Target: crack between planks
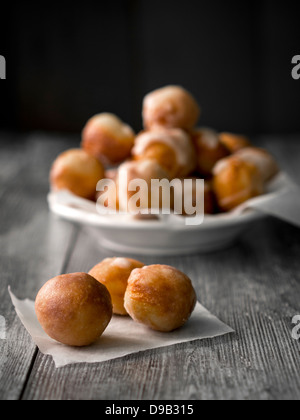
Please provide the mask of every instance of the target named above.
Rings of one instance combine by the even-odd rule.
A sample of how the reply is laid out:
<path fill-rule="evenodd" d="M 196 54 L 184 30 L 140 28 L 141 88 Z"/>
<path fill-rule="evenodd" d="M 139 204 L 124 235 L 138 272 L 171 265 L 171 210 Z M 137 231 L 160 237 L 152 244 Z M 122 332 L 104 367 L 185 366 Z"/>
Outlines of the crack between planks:
<path fill-rule="evenodd" d="M 60 269 L 60 274 L 64 274 L 65 273 L 76 245 L 80 230 L 80 226 L 78 225 L 74 225 L 74 229 L 72 233 L 70 238 L 70 242 L 68 246 L 65 259 L 61 270 Z M 23 400 L 33 369 L 35 363 L 39 353 L 39 351 L 38 347 L 36 347 L 25 379 L 22 389 L 19 396 L 18 400 Z"/>

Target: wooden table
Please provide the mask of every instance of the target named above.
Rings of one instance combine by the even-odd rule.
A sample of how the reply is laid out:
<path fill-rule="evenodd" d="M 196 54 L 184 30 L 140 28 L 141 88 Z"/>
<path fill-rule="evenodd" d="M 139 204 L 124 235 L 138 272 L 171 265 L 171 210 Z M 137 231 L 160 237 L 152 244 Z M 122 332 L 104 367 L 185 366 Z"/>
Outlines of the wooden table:
<path fill-rule="evenodd" d="M 48 174 L 51 163 L 58 153 L 70 147 L 77 146 L 79 139 L 35 133 L 22 136 L 0 133 L 0 314 L 6 321 L 6 339 L 0 340 L 0 399 L 9 399 L 120 399 L 138 400 L 167 399 L 300 399 L 300 344 L 291 337 L 293 316 L 300 314 L 300 230 L 283 222 L 273 219 L 258 223 L 232 248 L 216 253 L 178 258 L 144 257 L 145 263 L 162 263 L 174 265 L 188 274 L 195 283 L 200 301 L 212 312 L 236 330 L 235 334 L 211 340 L 199 341 L 147 352 L 100 364 L 88 365 L 74 365 L 56 370 L 52 359 L 39 353 L 14 311 L 7 291 L 9 284 L 17 297 L 34 299 L 38 290 L 48 279 L 65 272 L 85 271 L 105 257 L 113 254 L 100 248 L 96 241 L 92 240 L 87 229 L 57 218 L 49 213 L 46 200 L 48 189 Z M 300 135 L 286 138 L 265 137 L 258 140 L 260 144 L 266 146 L 276 155 L 284 169 L 300 184 Z"/>

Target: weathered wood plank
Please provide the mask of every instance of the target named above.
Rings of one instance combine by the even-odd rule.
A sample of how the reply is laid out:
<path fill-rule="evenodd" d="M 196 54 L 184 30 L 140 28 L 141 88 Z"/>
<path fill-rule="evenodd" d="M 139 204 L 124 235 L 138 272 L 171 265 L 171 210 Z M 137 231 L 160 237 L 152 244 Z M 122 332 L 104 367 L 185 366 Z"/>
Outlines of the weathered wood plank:
<path fill-rule="evenodd" d="M 23 398 L 30 399 L 223 399 L 276 399 L 280 398 L 295 399 L 300 398 L 299 359 L 299 345 L 291 339 L 291 319 L 299 310 L 299 261 L 300 231 L 283 223 L 271 220 L 265 224 L 258 225 L 235 246 L 228 250 L 214 254 L 184 258 L 144 258 L 145 263 L 164 263 L 173 265 L 186 272 L 194 280 L 200 301 L 222 319 L 236 329 L 235 335 L 180 345 L 164 349 L 151 351 L 98 365 L 78 365 L 55 370 L 50 358 L 39 354 Z M 80 232 L 77 244 L 68 267 L 68 272 L 86 270 L 101 259 L 113 254 L 99 249 L 88 228 Z"/>
<path fill-rule="evenodd" d="M 21 142 L 10 142 L 6 136 L 0 136 L 0 198 L 1 202 L 0 213 L 0 315 L 6 319 L 6 340 L 0 340 L 0 399 L 19 399 L 31 368 L 32 361 L 35 356 L 36 349 L 31 339 L 16 316 L 7 291 L 9 284 L 18 296 L 34 298 L 37 290 L 49 277 L 56 275 L 61 272 L 74 232 L 74 226 L 50 216 L 46 201 L 46 194 L 48 190 L 48 177 L 49 165 L 54 156 L 69 142 L 50 142 L 39 135 L 25 139 Z"/>
<path fill-rule="evenodd" d="M 282 222 L 271 219 L 266 222 L 258 224 L 233 247 L 219 253 L 178 258 L 142 258 L 147 264 L 156 263 L 171 264 L 186 272 L 193 280 L 201 302 L 209 309 L 236 330 L 236 334 L 215 339 L 182 344 L 168 348 L 150 351 L 105 363 L 92 365 L 75 365 L 56 370 L 50 358 L 39 353 L 36 358 L 30 341 L 12 312 L 8 312 L 10 325 L 15 325 L 14 338 L 20 333 L 22 345 L 15 338 L 9 341 L 13 357 L 6 355 L 7 360 L 0 365 L 0 385 L 14 372 L 19 377 L 9 384 L 10 392 L 3 396 L 18 397 L 20 390 L 18 384 L 23 383 L 30 369 L 22 395 L 23 399 L 213 399 L 300 399 L 299 358 L 300 344 L 291 338 L 291 318 L 299 312 L 300 282 L 300 230 Z M 39 208 L 43 190 L 38 183 L 34 192 L 25 193 L 20 199 L 26 210 L 23 217 L 20 211 L 13 216 L 21 218 L 18 229 L 27 235 L 18 245 L 14 244 L 19 237 L 11 227 L 7 230 L 9 236 L 8 247 L 11 256 L 0 261 L 6 284 L 11 283 L 18 295 L 33 297 L 42 282 L 60 270 L 58 260 L 63 261 L 62 254 L 56 247 L 61 237 L 59 223 L 65 226 L 65 222 L 54 220 L 46 235 L 33 236 L 28 243 L 34 252 L 25 250 L 26 239 L 35 229 L 28 227 L 28 213 L 33 212 L 39 226 L 43 223 L 38 218 L 39 211 L 33 209 L 25 198 L 29 194 Z M 70 227 L 69 247 L 59 245 L 65 250 L 71 251 L 64 267 L 66 272 L 86 271 L 100 260 L 113 254 L 100 248 L 97 242 L 97 230 L 90 228 L 81 229 L 73 250 L 70 240 L 73 231 Z M 259 144 L 266 146 L 277 156 L 285 169 L 299 181 L 300 177 L 298 162 L 300 151 L 300 142 L 290 140 L 290 142 L 276 141 L 266 137 Z M 8 306 L 7 298 L 1 286 L 1 299 L 0 308 Z M 15 187 L 8 209 L 13 208 L 19 189 Z M 10 281 L 15 276 L 24 273 L 24 282 Z M 15 367 L 25 355 L 26 369 Z M 53 151 L 63 146 L 63 142 L 58 142 L 55 146 L 47 145 Z M 36 157 L 40 156 L 42 144 L 36 146 Z M 31 346 L 31 353 L 25 349 L 26 345 Z M 54 273 L 49 269 L 50 263 Z"/>

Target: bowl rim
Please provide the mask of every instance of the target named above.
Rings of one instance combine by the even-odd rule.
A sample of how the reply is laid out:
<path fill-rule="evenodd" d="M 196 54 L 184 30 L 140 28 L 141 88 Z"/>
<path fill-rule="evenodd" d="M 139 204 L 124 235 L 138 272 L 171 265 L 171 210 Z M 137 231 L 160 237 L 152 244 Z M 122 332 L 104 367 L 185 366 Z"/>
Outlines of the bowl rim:
<path fill-rule="evenodd" d="M 255 209 L 250 209 L 240 214 L 230 213 L 226 213 L 218 215 L 206 215 L 203 224 L 191 226 L 185 224 L 186 217 L 172 216 L 177 218 L 177 223 L 173 223 L 169 216 L 164 216 L 158 220 L 136 220 L 129 216 L 107 216 L 96 213 L 89 213 L 81 209 L 60 203 L 55 200 L 55 193 L 50 192 L 48 196 L 48 202 L 51 212 L 63 219 L 89 226 L 95 226 L 102 229 L 108 230 L 115 229 L 127 231 L 134 230 L 150 230 L 181 231 L 199 231 L 224 228 L 239 226 L 265 218 L 267 215 Z"/>

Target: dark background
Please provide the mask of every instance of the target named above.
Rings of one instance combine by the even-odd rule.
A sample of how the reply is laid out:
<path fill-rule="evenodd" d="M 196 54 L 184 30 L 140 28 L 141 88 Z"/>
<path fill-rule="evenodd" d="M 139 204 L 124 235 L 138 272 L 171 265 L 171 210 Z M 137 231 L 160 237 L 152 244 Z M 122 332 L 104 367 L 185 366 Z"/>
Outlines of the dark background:
<path fill-rule="evenodd" d="M 65 132 L 80 132 L 87 119 L 96 113 L 107 111 L 115 113 L 132 125 L 138 131 L 141 127 L 141 109 L 143 97 L 149 91 L 167 84 L 181 84 L 195 94 L 203 109 L 201 125 L 211 126 L 220 130 L 229 130 L 251 134 L 266 133 L 290 133 L 300 132 L 300 82 L 291 79 L 292 57 L 300 53 L 300 26 L 296 2 L 267 0 L 254 1 L 144 0 L 94 1 L 50 3 L 15 2 L 2 9 L 0 32 L 0 54 L 7 58 L 7 80 L 0 80 L 1 110 L 0 129 L 19 130 L 47 130 Z"/>

